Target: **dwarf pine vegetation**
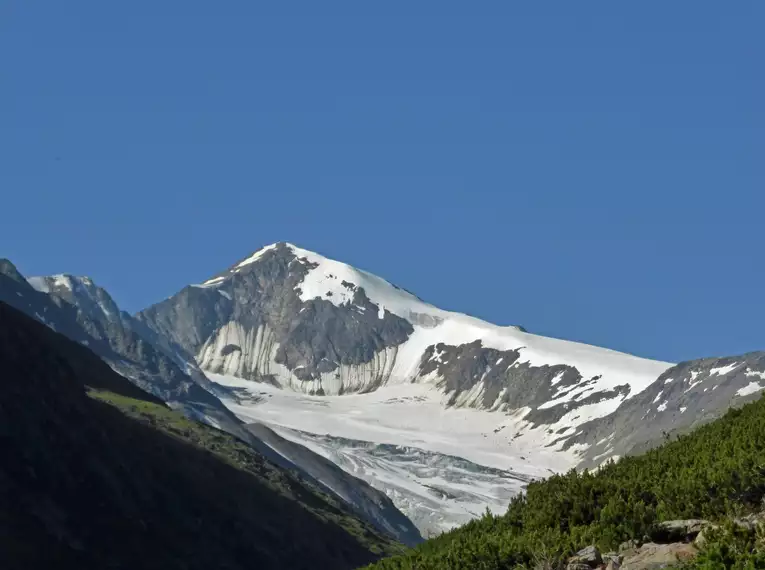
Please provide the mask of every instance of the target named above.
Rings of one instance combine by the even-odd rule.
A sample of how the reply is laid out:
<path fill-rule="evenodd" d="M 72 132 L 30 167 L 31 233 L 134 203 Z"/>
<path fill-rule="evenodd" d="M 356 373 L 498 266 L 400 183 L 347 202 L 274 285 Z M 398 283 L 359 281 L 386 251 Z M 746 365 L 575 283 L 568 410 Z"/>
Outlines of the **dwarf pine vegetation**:
<path fill-rule="evenodd" d="M 576 551 L 588 545 L 597 545 L 603 551 L 616 550 L 621 543 L 630 539 L 641 540 L 661 521 L 698 518 L 721 522 L 721 528 L 711 534 L 700 555 L 686 567 L 700 570 L 765 568 L 765 532 L 741 529 L 725 523 L 726 519 L 761 510 L 765 488 L 765 400 L 761 399 L 740 409 L 732 409 L 722 418 L 639 456 L 608 463 L 596 471 L 570 472 L 530 484 L 525 493 L 515 498 L 504 515 L 495 517 L 487 512 L 483 517 L 431 540 L 398 556 L 382 560 L 369 567 L 381 570 L 473 569 L 481 570 L 559 568 Z"/>

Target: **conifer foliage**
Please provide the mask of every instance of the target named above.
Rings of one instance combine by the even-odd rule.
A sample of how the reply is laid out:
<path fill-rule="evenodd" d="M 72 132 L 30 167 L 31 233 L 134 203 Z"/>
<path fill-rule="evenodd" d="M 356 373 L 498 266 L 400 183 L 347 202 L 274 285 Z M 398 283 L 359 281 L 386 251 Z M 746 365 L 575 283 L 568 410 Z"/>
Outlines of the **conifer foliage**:
<path fill-rule="evenodd" d="M 402 555 L 383 560 L 371 567 L 379 570 L 410 569 L 478 569 L 482 570 L 556 568 L 578 549 L 593 544 L 604 550 L 614 550 L 624 541 L 631 539 L 642 540 L 660 521 L 696 518 L 718 520 L 760 510 L 765 492 L 765 400 L 761 399 L 740 409 L 730 410 L 723 418 L 639 456 L 608 463 L 595 472 L 568 472 L 528 486 L 526 493 L 515 498 L 503 516 L 486 515 L 459 528 L 428 541 Z M 762 530 L 752 534 L 722 528 L 705 548 L 692 567 L 709 569 L 765 567 L 765 550 Z"/>

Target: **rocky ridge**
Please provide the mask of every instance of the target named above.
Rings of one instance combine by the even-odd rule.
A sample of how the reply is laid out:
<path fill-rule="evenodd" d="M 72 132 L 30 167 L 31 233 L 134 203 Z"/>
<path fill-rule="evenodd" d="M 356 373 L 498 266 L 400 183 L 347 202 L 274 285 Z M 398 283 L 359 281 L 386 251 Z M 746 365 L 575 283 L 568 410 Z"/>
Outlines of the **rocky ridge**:
<path fill-rule="evenodd" d="M 254 435 L 255 428 L 246 426 L 218 398 L 226 389 L 210 382 L 191 356 L 182 347 L 155 332 L 120 309 L 106 290 L 98 286 L 90 278 L 67 275 L 26 278 L 6 259 L 0 262 L 0 299 L 93 351 L 118 372 L 136 385 L 189 416 L 231 433 L 282 467 L 299 471 L 345 501 L 362 516 L 383 531 L 409 545 L 422 541 L 419 533 L 409 520 L 404 517 L 385 494 L 338 468 L 327 468 L 325 459 L 304 449 L 299 453 L 294 450 L 301 447 L 278 436 L 264 426 L 258 429 L 267 436 L 267 442 Z M 299 464 L 291 459 L 300 457 Z"/>

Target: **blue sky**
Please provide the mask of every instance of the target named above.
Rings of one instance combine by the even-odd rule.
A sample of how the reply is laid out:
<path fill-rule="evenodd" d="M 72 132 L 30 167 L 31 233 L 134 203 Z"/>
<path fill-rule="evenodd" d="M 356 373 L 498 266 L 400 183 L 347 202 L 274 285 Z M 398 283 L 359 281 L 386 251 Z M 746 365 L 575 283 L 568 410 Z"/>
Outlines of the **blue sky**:
<path fill-rule="evenodd" d="M 669 361 L 765 348 L 764 254 L 765 203 L 763 2 L 558 2 L 276 3 L 191 1 L 133 2 L 13 2 L 0 3 L 0 189 L 3 207 L 0 251 L 28 275 L 62 272 L 90 275 L 131 312 L 162 299 L 188 283 L 199 282 L 266 243 L 285 240 L 375 272 L 438 305 L 504 324 L 522 324 L 533 332 L 578 340 Z"/>

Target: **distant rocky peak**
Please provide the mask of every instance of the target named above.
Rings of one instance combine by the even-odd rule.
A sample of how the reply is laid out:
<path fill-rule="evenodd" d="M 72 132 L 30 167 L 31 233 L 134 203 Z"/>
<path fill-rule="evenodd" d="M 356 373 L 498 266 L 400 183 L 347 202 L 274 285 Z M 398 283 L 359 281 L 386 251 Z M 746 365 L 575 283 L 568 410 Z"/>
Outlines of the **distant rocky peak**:
<path fill-rule="evenodd" d="M 86 276 L 75 276 L 67 274 L 59 274 L 50 276 L 38 276 L 28 278 L 29 284 L 38 291 L 59 297 L 91 315 L 103 316 L 111 320 L 120 319 L 120 311 L 116 303 L 106 290 L 95 284 L 91 278 Z"/>
<path fill-rule="evenodd" d="M 219 287 L 228 281 L 234 276 L 252 269 L 256 265 L 274 258 L 279 258 L 286 259 L 288 262 L 296 258 L 293 252 L 294 245 L 284 242 L 278 242 L 263 247 L 235 263 L 225 270 L 196 286 L 204 288 L 211 287 Z"/>
<path fill-rule="evenodd" d="M 4 275 L 18 282 L 24 282 L 24 278 L 15 266 L 10 260 L 6 259 L 0 259 L 0 275 Z"/>

